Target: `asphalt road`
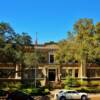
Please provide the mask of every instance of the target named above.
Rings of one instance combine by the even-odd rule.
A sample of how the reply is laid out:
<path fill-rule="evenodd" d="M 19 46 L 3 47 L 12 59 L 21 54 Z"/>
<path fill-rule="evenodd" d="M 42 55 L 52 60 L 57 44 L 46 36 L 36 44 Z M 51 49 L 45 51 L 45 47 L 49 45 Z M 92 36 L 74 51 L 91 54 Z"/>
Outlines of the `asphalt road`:
<path fill-rule="evenodd" d="M 53 96 L 49 95 L 50 96 L 39 96 L 34 99 L 36 100 L 54 100 Z M 100 94 L 89 94 L 89 96 L 90 100 L 100 100 Z"/>
<path fill-rule="evenodd" d="M 48 95 L 46 96 L 37 96 L 36 95 L 35 100 L 54 100 L 54 97 L 52 95 Z M 100 94 L 89 94 L 89 96 L 90 100 L 100 100 Z M 0 100 L 6 100 L 5 97 L 1 97 Z"/>
<path fill-rule="evenodd" d="M 88 94 L 88 95 L 90 99 L 91 100 L 100 100 L 100 93 L 98 94 Z M 55 94 L 58 90 L 59 92 L 59 89 L 55 89 L 57 90 L 51 91 L 51 94 Z M 54 100 L 55 99 L 51 96 L 50 100 Z"/>

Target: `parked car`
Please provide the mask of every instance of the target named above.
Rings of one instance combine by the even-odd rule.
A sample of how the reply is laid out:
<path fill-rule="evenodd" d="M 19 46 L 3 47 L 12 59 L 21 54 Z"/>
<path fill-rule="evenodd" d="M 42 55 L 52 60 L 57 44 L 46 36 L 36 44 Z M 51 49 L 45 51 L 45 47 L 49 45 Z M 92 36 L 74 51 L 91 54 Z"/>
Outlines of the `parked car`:
<path fill-rule="evenodd" d="M 88 100 L 88 94 L 86 93 L 76 92 L 78 91 L 72 90 L 61 90 L 54 96 L 56 96 L 56 100 Z"/>
<path fill-rule="evenodd" d="M 10 93 L 7 98 L 7 100 L 34 100 L 34 98 L 33 98 L 29 95 L 20 91 L 15 91 L 11 93 Z"/>

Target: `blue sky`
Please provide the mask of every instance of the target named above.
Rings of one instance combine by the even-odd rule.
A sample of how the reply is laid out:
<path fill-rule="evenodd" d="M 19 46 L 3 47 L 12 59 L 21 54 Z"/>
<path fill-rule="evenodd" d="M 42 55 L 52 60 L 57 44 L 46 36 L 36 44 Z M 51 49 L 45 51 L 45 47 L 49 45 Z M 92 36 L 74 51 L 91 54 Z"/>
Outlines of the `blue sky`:
<path fill-rule="evenodd" d="M 38 42 L 41 43 L 47 42 L 50 41 L 58 41 L 67 37 L 67 31 L 72 30 L 72 27 L 73 25 L 78 19 L 83 18 L 91 18 L 93 19 L 95 23 L 99 21 L 100 21 L 100 0 L 0 0 L 0 22 L 6 22 L 10 23 L 13 28 L 14 28 L 16 32 L 20 33 L 22 32 L 26 32 L 30 34 L 32 37 L 34 43 L 35 39 L 35 33 L 38 32 Z"/>

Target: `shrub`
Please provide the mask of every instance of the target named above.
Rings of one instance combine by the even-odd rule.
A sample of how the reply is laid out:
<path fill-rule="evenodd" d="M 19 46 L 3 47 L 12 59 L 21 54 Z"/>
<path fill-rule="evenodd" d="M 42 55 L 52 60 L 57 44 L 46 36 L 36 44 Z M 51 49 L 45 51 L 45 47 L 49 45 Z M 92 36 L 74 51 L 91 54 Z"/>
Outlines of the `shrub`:
<path fill-rule="evenodd" d="M 77 80 L 78 79 L 73 78 L 68 76 L 65 81 L 64 84 L 65 82 L 65 87 L 67 85 L 69 87 L 74 87 L 79 86 L 79 84 Z"/>
<path fill-rule="evenodd" d="M 32 88 L 28 88 L 26 89 L 22 89 L 21 91 L 27 94 L 33 93 L 32 92 Z"/>
<path fill-rule="evenodd" d="M 31 93 L 31 95 L 36 95 L 34 96 L 41 95 L 46 95 L 50 93 L 48 88 L 40 87 L 42 88 L 34 88 Z"/>
<path fill-rule="evenodd" d="M 81 80 L 76 81 L 78 82 L 79 86 L 87 86 L 88 84 L 88 82 Z"/>
<path fill-rule="evenodd" d="M 48 91 L 50 90 L 46 88 L 44 91 L 46 93 L 50 92 Z"/>
<path fill-rule="evenodd" d="M 15 82 L 17 83 L 11 82 L 9 84 L 8 82 L 9 91 L 13 91 L 21 89 L 21 85 L 22 86 L 20 82 Z"/>
<path fill-rule="evenodd" d="M 100 84 L 100 82 L 95 81 L 91 81 L 90 84 L 90 85 L 96 87 L 94 86 L 99 86 Z"/>
<path fill-rule="evenodd" d="M 70 90 L 72 88 L 66 85 L 64 88 Z"/>
<path fill-rule="evenodd" d="M 1 86 L 0 84 L 0 88 L 7 91 L 12 91 L 19 90 L 21 87 L 23 85 L 19 82 L 3 82 Z"/>
<path fill-rule="evenodd" d="M 82 87 L 84 88 L 80 88 L 76 90 L 80 92 L 93 93 L 100 93 L 100 88 L 95 88 L 91 87 L 93 88 L 87 87 Z"/>

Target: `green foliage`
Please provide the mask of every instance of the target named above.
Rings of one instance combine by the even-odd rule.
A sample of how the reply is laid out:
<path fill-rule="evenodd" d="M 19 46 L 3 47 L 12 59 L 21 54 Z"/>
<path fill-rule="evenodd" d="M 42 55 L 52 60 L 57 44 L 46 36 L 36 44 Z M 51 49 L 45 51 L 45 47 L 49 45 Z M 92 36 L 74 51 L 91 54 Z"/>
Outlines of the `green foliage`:
<path fill-rule="evenodd" d="M 49 89 L 47 88 L 43 91 L 46 93 L 50 92 L 49 91 Z"/>
<path fill-rule="evenodd" d="M 27 94 L 31 94 L 33 90 L 34 89 L 30 88 L 25 89 L 25 88 L 21 90 L 23 92 Z"/>
<path fill-rule="evenodd" d="M 3 42 L 12 43 L 14 39 L 16 33 L 15 33 L 13 29 L 10 25 L 10 24 L 3 22 L 1 22 L 0 25 L 0 37 L 2 41 L 3 39 Z"/>
<path fill-rule="evenodd" d="M 59 49 L 56 55 L 56 59 L 60 64 L 60 62 L 64 62 L 65 63 L 70 61 L 75 62 L 76 60 L 81 63 L 82 60 L 86 61 L 84 62 L 92 61 L 97 58 L 99 59 L 100 57 L 100 33 L 99 35 L 100 27 L 100 23 L 97 23 L 96 26 L 94 25 L 92 20 L 90 19 L 84 18 L 79 20 L 74 24 L 73 32 L 72 30 L 72 32 L 68 32 L 69 36 L 67 40 L 61 41 L 59 43 Z"/>
<path fill-rule="evenodd" d="M 68 87 L 66 88 L 71 87 L 75 87 L 79 86 L 79 84 L 77 80 L 78 79 L 73 78 L 69 76 L 67 76 L 65 82 L 65 88 Z"/>
<path fill-rule="evenodd" d="M 3 82 L 1 86 L 0 84 L 0 88 L 7 91 L 13 91 L 21 89 L 22 85 L 20 82 Z"/>
<path fill-rule="evenodd" d="M 48 88 L 40 87 L 42 88 L 33 88 L 31 94 L 32 95 L 46 95 L 50 93 Z"/>
<path fill-rule="evenodd" d="M 78 84 L 81 86 L 87 86 L 88 84 L 88 82 L 87 81 L 79 80 L 78 79 Z"/>
<path fill-rule="evenodd" d="M 89 86 L 93 87 L 100 86 L 100 80 L 99 82 L 97 81 L 91 81 L 90 83 L 89 81 Z"/>
<path fill-rule="evenodd" d="M 61 64 L 65 64 L 70 62 L 73 63 L 78 62 L 78 63 L 81 68 L 81 73 L 82 73 L 80 77 L 86 77 L 86 73 L 85 71 L 88 63 L 92 62 L 93 64 L 93 62 L 97 63 L 98 60 L 99 63 L 97 64 L 100 64 L 100 59 L 99 61 L 100 57 L 100 23 L 98 23 L 95 25 L 94 25 L 92 20 L 90 19 L 84 18 L 79 20 L 74 24 L 73 29 L 73 31 L 72 32 L 68 32 L 69 36 L 66 40 L 60 41 L 58 47 L 59 45 L 59 49 L 56 53 L 56 57 L 55 58 L 57 63 Z M 73 84 L 71 85 L 75 84 L 72 78 L 71 80 L 67 80 L 70 82 L 67 83 L 68 85 Z M 73 83 L 71 82 L 72 80 L 73 82 Z"/>
<path fill-rule="evenodd" d="M 78 88 L 74 87 L 67 87 L 66 85 L 65 89 L 71 90 L 75 90 L 80 92 L 93 93 L 100 93 L 100 87 L 85 87 L 87 86 L 81 87 L 76 87 Z"/>
<path fill-rule="evenodd" d="M 36 55 L 36 53 L 25 53 L 24 56 L 24 60 L 23 60 L 25 65 L 29 67 L 36 66 L 37 62 L 37 58 L 38 59 Z"/>
<path fill-rule="evenodd" d="M 21 83 L 17 82 L 16 83 L 10 82 L 12 83 L 8 83 L 9 91 L 13 91 L 18 90 L 21 88 Z"/>
<path fill-rule="evenodd" d="M 100 93 L 100 88 L 95 88 L 97 87 L 93 88 L 95 87 L 84 87 L 82 88 L 77 88 L 76 90 L 80 92 L 93 93 Z"/>

